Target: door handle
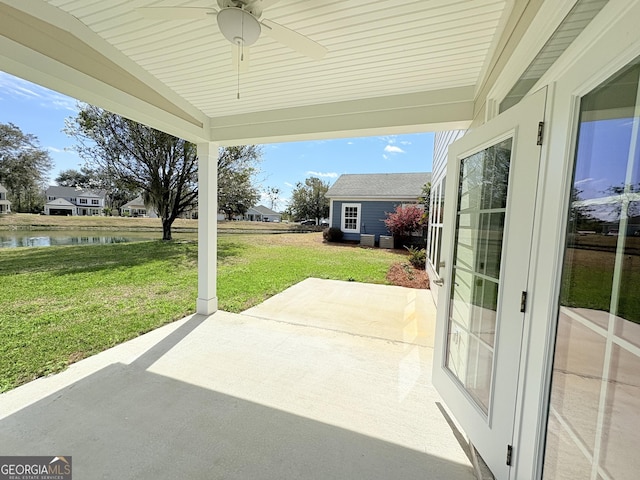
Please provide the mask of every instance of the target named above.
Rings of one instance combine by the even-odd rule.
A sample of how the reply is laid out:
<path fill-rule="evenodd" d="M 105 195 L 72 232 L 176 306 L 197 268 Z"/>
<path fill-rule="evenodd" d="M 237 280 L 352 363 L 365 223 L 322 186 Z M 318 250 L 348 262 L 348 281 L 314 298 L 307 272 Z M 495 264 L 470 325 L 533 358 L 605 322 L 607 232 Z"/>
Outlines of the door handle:
<path fill-rule="evenodd" d="M 433 283 L 438 286 L 443 286 L 444 282 L 444 279 L 442 278 L 438 278 L 440 279 L 432 280 L 432 284 Z"/>

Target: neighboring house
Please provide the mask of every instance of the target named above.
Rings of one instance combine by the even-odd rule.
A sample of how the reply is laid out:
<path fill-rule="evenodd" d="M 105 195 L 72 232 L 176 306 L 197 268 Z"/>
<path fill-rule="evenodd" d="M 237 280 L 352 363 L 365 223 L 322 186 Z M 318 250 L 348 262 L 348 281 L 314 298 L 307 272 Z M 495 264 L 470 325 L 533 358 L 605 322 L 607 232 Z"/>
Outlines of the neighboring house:
<path fill-rule="evenodd" d="M 375 235 L 375 241 L 379 241 L 379 235 L 390 235 L 384 223 L 387 213 L 392 213 L 397 205 L 417 203 L 422 193 L 424 185 L 431 181 L 431 173 L 427 172 L 413 173 L 361 174 L 342 174 L 329 189 L 325 195 L 330 201 L 330 212 L 329 225 L 341 229 L 344 233 L 344 240 L 360 240 L 360 235 L 364 234 Z"/>
<path fill-rule="evenodd" d="M 69 187 L 51 186 L 46 189 L 45 194 L 47 202 L 44 207 L 44 211 L 45 215 L 97 216 L 102 215 L 106 200 L 106 192 L 101 190 L 87 190 L 75 187 Z"/>
<path fill-rule="evenodd" d="M 249 221 L 279 222 L 281 222 L 282 215 L 262 205 L 260 205 L 253 207 L 249 208 L 247 212 L 245 213 L 244 218 Z"/>
<path fill-rule="evenodd" d="M 197 220 L 198 218 L 198 209 L 197 204 L 186 208 L 178 217 L 184 219 L 192 219 Z"/>
<path fill-rule="evenodd" d="M 142 196 L 139 196 L 127 203 L 121 207 L 121 215 L 133 217 L 139 217 L 158 218 L 157 214 L 152 208 L 148 208 L 143 201 Z"/>
<path fill-rule="evenodd" d="M 0 183 L 0 214 L 8 213 L 11 212 L 11 203 L 7 198 L 7 192 L 6 188 L 2 185 Z"/>

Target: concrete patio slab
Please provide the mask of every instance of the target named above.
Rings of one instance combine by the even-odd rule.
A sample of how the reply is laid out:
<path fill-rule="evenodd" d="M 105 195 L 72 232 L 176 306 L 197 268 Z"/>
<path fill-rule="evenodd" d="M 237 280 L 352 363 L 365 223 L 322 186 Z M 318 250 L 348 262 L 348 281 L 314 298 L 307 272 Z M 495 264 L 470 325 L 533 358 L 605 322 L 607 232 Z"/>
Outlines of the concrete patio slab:
<path fill-rule="evenodd" d="M 436 310 L 429 291 L 422 289 L 413 289 L 401 287 L 309 278 L 272 297 L 264 302 L 243 312 L 242 314 L 268 319 L 334 330 L 359 335 L 432 347 L 436 316 Z"/>
<path fill-rule="evenodd" d="M 2 455 L 65 455 L 73 457 L 74 478 L 199 479 L 426 479 L 469 480 L 474 478 L 469 460 L 441 408 L 440 399 L 431 384 L 432 349 L 421 345 L 346 333 L 344 328 L 324 328 L 220 312 L 209 317 L 191 316 L 78 363 L 58 375 L 42 378 L 0 396 L 0 443 Z M 354 288 L 352 303 L 364 298 L 356 283 L 343 288 Z"/>

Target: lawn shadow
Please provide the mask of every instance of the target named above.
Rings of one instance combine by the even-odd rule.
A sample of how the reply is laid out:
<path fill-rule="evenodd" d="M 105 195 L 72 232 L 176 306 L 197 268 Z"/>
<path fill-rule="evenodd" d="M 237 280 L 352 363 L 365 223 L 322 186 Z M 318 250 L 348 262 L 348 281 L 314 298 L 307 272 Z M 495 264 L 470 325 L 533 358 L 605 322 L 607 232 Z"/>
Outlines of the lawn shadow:
<path fill-rule="evenodd" d="M 94 272 L 116 268 L 127 268 L 159 261 L 167 261 L 177 267 L 190 263 L 197 268 L 197 241 L 177 240 L 167 242 L 159 240 L 137 242 L 99 245 L 77 245 L 53 247 L 19 248 L 8 249 L 0 252 L 0 276 L 46 272 L 58 275 L 68 275 L 87 272 Z M 239 255 L 249 246 L 241 243 L 229 242 L 220 242 L 218 248 L 218 258 L 222 259 Z"/>
<path fill-rule="evenodd" d="M 236 242 L 225 239 L 223 240 L 219 238 L 218 243 L 217 256 L 218 260 L 223 260 L 228 258 L 233 257 L 239 256 L 251 246 L 246 243 Z"/>

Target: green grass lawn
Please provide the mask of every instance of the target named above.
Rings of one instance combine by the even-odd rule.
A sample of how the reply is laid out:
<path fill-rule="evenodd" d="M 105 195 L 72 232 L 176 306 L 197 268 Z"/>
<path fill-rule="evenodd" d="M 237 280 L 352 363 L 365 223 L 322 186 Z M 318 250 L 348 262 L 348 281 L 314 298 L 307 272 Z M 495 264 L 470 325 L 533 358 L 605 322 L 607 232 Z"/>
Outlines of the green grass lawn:
<path fill-rule="evenodd" d="M 609 251 L 584 248 L 570 248 L 565 263 L 565 269 L 563 277 L 561 304 L 570 307 L 591 309 L 603 311 L 610 311 L 613 286 L 616 255 L 613 248 Z M 640 297 L 636 288 L 640 283 L 640 256 L 634 253 L 638 251 L 637 239 L 633 238 L 630 247 L 626 250 L 621 263 L 621 275 L 617 298 L 619 302 L 614 306 L 617 316 L 636 323 L 640 323 Z"/>
<path fill-rule="evenodd" d="M 197 293 L 197 245 L 194 241 L 153 242 L 118 244 L 8 249 L 0 251 L 0 390 L 5 391 L 38 377 L 63 370 L 69 364 L 194 312 Z M 403 253 L 323 244 L 320 233 L 307 234 L 249 235 L 219 236 L 218 273 L 219 308 L 231 312 L 240 312 L 308 277 L 326 278 L 386 284 L 385 276 L 390 264 L 404 259 Z"/>

